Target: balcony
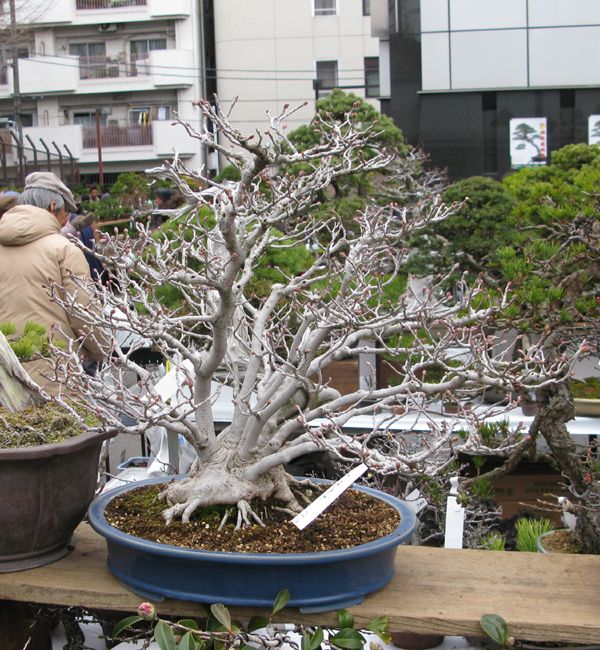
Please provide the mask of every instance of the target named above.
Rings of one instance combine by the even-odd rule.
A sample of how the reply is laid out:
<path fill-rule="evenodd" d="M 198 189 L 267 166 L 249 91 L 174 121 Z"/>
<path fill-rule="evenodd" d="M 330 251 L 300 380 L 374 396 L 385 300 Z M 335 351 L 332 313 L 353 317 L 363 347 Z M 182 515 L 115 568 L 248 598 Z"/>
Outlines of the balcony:
<path fill-rule="evenodd" d="M 79 10 L 115 9 L 116 8 L 138 6 L 146 6 L 146 0 L 76 0 L 76 9 Z"/>
<path fill-rule="evenodd" d="M 79 57 L 79 80 L 116 78 L 138 76 L 139 72 L 135 62 L 128 62 L 119 58 L 103 56 L 93 56 L 83 57 Z"/>
<path fill-rule="evenodd" d="M 102 150 L 102 160 L 108 163 L 124 163 L 140 161 L 151 164 L 173 156 L 175 151 L 182 159 L 200 155 L 200 144 L 188 136 L 186 130 L 180 126 L 173 126 L 170 120 L 155 120 L 146 125 L 125 124 L 101 126 Z M 95 125 L 75 125 L 71 124 L 57 127 L 25 127 L 24 134 L 29 136 L 42 159 L 45 154 L 41 139 L 54 151 L 54 142 L 61 150 L 66 145 L 78 164 L 98 164 L 98 151 Z"/>
<path fill-rule="evenodd" d="M 136 147 L 145 147 L 152 146 L 153 142 L 153 132 L 152 125 L 131 125 L 125 126 L 109 125 L 100 127 L 100 134 L 103 149 L 108 148 L 123 147 L 127 148 Z M 97 132 L 95 126 L 82 126 L 83 149 L 98 149 Z"/>
<path fill-rule="evenodd" d="M 23 58 L 18 60 L 22 94 L 33 94 L 37 95 L 70 92 L 74 92 L 79 88 L 78 57 L 72 56 L 41 56 L 37 57 Z"/>

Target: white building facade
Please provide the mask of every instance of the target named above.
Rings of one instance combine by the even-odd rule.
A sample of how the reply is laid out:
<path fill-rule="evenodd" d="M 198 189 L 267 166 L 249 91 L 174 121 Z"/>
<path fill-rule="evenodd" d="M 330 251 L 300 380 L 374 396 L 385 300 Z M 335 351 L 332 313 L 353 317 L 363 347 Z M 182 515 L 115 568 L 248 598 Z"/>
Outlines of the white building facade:
<path fill-rule="evenodd" d="M 266 110 L 276 115 L 287 103 L 291 107 L 308 102 L 287 121 L 289 130 L 309 122 L 314 115 L 316 93 L 313 82 L 320 80 L 319 96 L 323 97 L 334 86 L 366 98 L 379 110 L 379 42 L 371 34 L 369 0 L 218 0 L 214 3 L 216 70 L 219 99 L 227 107 L 238 96 L 238 102 L 232 113 L 232 119 L 237 128 L 245 134 L 267 126 Z"/>
<path fill-rule="evenodd" d="M 126 170 L 142 170 L 178 153 L 192 169 L 202 165 L 204 154 L 198 142 L 190 139 L 182 126 L 171 126 L 175 113 L 193 125 L 198 124 L 198 112 L 193 103 L 205 94 L 204 3 L 200 0 L 52 0 L 41 4 L 38 12 L 32 12 L 33 0 L 28 0 L 20 9 L 28 15 L 17 16 L 18 22 L 34 16 L 30 28 L 23 33 L 18 62 L 21 100 L 21 116 L 26 147 L 35 148 L 43 157 L 47 146 L 54 154 L 56 148 L 71 152 L 83 177 L 97 175 L 100 155 L 107 178 Z M 0 116 L 13 116 L 13 81 L 10 58 L 6 56 L 0 78 Z"/>

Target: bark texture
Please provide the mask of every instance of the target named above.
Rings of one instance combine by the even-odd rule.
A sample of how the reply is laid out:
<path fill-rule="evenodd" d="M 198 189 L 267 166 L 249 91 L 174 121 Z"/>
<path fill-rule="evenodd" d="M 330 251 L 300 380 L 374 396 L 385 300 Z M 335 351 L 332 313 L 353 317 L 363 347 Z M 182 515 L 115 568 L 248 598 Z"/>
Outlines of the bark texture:
<path fill-rule="evenodd" d="M 532 432 L 538 432 L 543 435 L 549 446 L 560 470 L 571 485 L 578 518 L 576 531 L 580 536 L 584 553 L 600 554 L 600 514 L 599 499 L 600 487 L 590 474 L 578 452 L 566 425 L 568 421 L 574 418 L 574 406 L 572 394 L 567 384 L 558 382 L 537 391 L 539 407 L 538 414 L 532 428 Z"/>

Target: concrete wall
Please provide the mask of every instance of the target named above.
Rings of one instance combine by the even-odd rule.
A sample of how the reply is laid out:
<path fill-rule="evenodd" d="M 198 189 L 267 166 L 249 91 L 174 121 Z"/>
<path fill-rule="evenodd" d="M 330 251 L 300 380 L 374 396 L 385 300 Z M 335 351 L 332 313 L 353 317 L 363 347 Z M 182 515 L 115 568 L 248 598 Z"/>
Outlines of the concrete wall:
<path fill-rule="evenodd" d="M 221 100 L 226 105 L 239 95 L 239 102 L 232 116 L 237 127 L 245 133 L 267 126 L 266 110 L 278 113 L 286 102 L 294 107 L 308 100 L 308 105 L 289 119 L 289 130 L 309 121 L 314 113 L 314 93 L 312 82 L 316 75 L 316 60 L 338 60 L 339 85 L 364 85 L 364 57 L 379 56 L 378 40 L 370 36 L 370 17 L 362 17 L 362 3 L 358 0 L 339 0 L 337 16 L 312 16 L 312 0 L 218 0 L 215 5 L 216 57 L 218 69 L 218 93 Z M 364 97 L 362 88 L 351 91 Z"/>

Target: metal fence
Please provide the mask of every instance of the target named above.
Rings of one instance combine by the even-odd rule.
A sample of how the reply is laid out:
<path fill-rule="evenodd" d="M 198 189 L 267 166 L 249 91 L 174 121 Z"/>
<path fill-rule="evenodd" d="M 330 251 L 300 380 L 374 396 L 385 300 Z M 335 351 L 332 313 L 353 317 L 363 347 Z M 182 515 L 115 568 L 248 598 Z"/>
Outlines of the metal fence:
<path fill-rule="evenodd" d="M 26 175 L 34 171 L 51 171 L 61 178 L 68 184 L 77 184 L 79 180 L 79 171 L 74 158 L 66 145 L 60 147 L 53 141 L 49 145 L 42 139 L 37 147 L 32 140 L 26 135 L 23 146 L 19 145 L 17 136 L 12 131 L 0 130 L 0 184 L 4 186 L 22 186 Z"/>

